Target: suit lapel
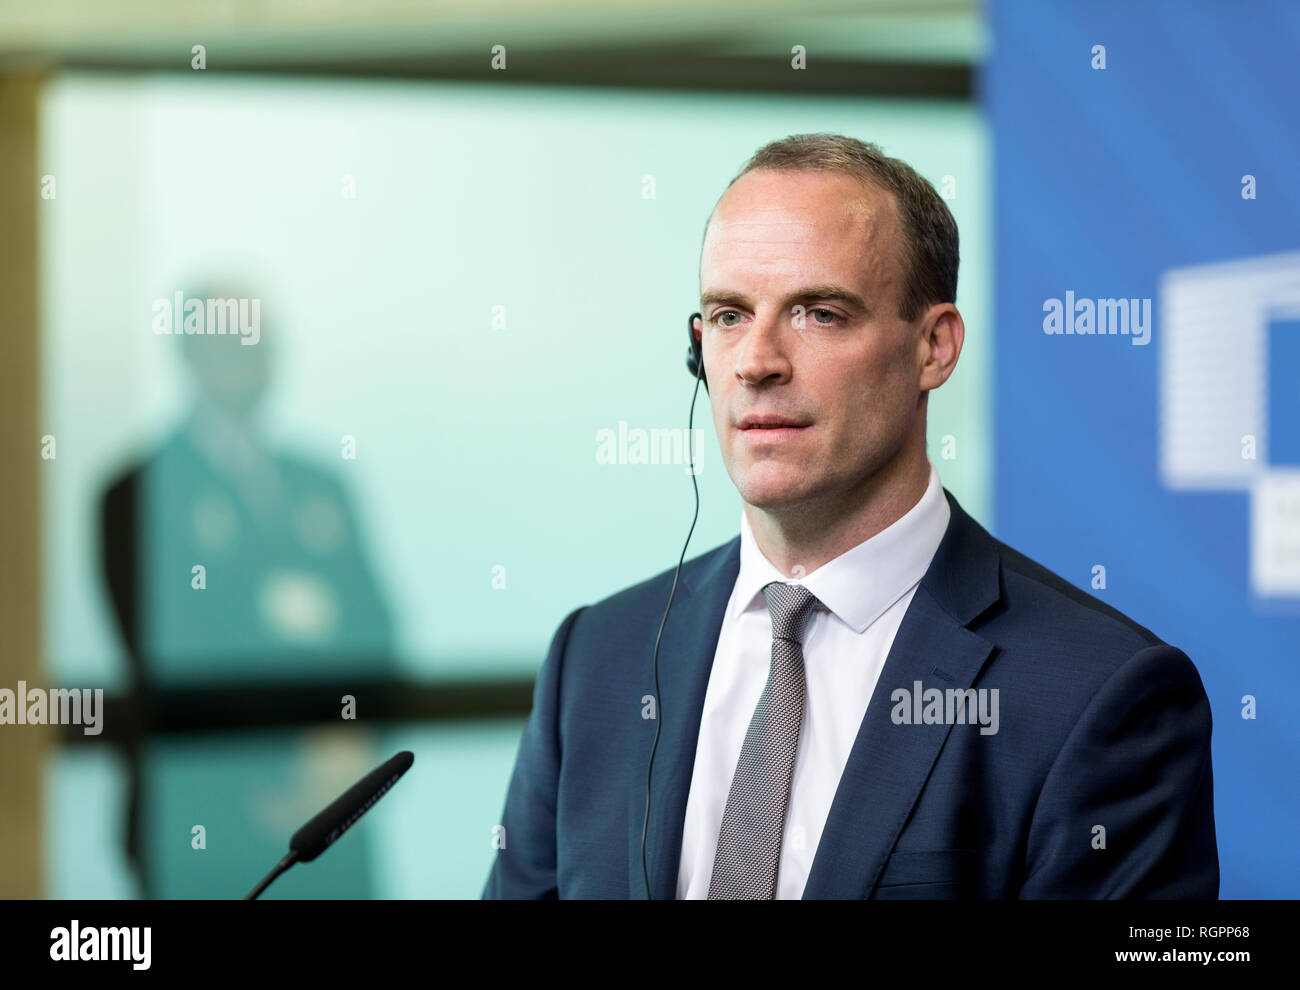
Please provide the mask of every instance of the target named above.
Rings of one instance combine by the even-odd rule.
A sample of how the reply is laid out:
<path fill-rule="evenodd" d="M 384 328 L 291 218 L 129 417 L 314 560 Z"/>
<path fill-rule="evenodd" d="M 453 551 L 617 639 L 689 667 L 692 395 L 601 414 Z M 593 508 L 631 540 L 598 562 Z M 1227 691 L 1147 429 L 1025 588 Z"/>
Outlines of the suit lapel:
<path fill-rule="evenodd" d="M 675 899 L 685 814 L 705 696 L 726 606 L 738 574 L 740 541 L 738 537 L 684 567 L 659 647 L 659 740 L 653 763 L 649 825 L 646 836 L 646 859 L 654 900 Z M 636 900 L 646 897 L 641 854 L 641 838 L 645 812 L 646 788 L 644 774 L 634 774 L 629 803 L 630 896 Z M 652 641 L 647 646 L 646 675 L 653 687 Z M 655 632 L 661 616 L 655 615 Z M 651 743 L 646 743 L 647 762 Z"/>
<path fill-rule="evenodd" d="M 970 687 L 993 649 L 993 644 L 965 628 L 999 599 L 999 560 L 996 543 L 946 492 L 951 512 L 949 527 L 900 625 L 836 791 L 803 894 L 804 899 L 846 899 L 868 897 L 915 803 L 952 726 L 948 725 L 893 725 L 891 692 L 904 687 L 911 697 L 917 682 L 942 689 Z"/>

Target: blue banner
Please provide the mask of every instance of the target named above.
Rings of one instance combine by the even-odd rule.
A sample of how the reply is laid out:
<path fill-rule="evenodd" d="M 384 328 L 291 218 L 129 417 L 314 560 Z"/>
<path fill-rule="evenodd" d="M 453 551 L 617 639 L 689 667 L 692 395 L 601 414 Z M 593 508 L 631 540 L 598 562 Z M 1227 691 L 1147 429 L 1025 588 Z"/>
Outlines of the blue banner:
<path fill-rule="evenodd" d="M 1074 4 L 996 0 L 992 4 L 993 54 L 981 83 L 994 135 L 996 214 L 996 327 L 970 330 L 995 334 L 996 535 L 1188 653 L 1200 672 L 1213 708 L 1216 812 L 1223 898 L 1300 897 L 1300 741 L 1300 347 L 1300 5 L 1284 2 L 1097 2 Z"/>

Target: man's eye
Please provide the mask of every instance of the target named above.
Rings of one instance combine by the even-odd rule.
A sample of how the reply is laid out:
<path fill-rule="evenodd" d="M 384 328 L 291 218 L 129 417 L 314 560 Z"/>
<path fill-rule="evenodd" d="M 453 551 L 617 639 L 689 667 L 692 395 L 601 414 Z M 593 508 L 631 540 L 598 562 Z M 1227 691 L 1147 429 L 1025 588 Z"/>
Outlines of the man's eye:
<path fill-rule="evenodd" d="M 736 325 L 734 324 L 719 323 L 725 316 L 737 316 L 739 315 L 732 311 L 725 311 L 714 316 L 713 321 L 720 324 L 719 325 L 728 327 Z"/>
<path fill-rule="evenodd" d="M 810 313 L 817 314 L 819 313 L 827 315 L 828 319 L 824 320 L 818 319 L 814 321 L 820 325 L 829 325 L 841 318 L 834 312 L 824 308 L 817 308 L 809 311 Z"/>

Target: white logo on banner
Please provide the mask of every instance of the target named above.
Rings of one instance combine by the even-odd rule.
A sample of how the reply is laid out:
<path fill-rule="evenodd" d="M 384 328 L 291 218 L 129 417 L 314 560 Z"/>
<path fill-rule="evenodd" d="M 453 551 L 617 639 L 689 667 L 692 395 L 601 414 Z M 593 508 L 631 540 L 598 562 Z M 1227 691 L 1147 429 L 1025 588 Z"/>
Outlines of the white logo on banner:
<path fill-rule="evenodd" d="M 1259 596 L 1300 595 L 1300 469 L 1270 465 L 1268 427 L 1268 330 L 1271 320 L 1300 320 L 1300 251 L 1168 270 L 1160 283 L 1159 452 L 1161 481 L 1170 489 L 1186 491 L 1248 491 L 1251 497 L 1250 569 L 1252 590 Z"/>

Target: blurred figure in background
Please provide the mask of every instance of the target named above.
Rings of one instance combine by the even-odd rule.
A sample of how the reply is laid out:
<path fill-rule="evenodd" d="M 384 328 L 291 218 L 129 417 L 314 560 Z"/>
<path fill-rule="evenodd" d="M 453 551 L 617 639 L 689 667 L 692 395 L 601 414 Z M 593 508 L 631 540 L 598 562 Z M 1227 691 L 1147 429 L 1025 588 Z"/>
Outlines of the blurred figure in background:
<path fill-rule="evenodd" d="M 261 298 L 230 288 L 185 296 L 184 311 L 165 314 L 175 337 L 159 336 L 161 344 L 174 345 L 192 387 L 193 405 L 164 443 L 109 483 L 100 504 L 102 569 L 130 661 L 137 711 L 148 711 L 155 690 L 175 687 L 256 688 L 271 682 L 373 680 L 393 675 L 393 622 L 363 548 L 348 494 L 334 475 L 302 458 L 271 446 L 256 415 L 270 382 L 275 337 L 261 328 Z M 276 747 L 219 779 L 186 776 L 187 793 L 163 792 L 148 800 L 140 734 L 128 748 L 131 776 L 126 843 L 144 896 L 239 897 L 284 853 L 290 833 L 380 760 L 371 738 L 357 723 L 340 717 L 338 727 L 312 731 L 289 747 Z M 356 897 L 370 896 L 366 844 L 360 835 L 331 853 L 329 868 L 293 877 L 284 892 L 313 896 Z M 186 867 L 152 875 L 149 864 L 158 848 L 190 841 L 187 833 L 162 837 L 145 827 L 144 813 L 165 807 L 188 823 L 204 825 L 210 844 L 182 861 Z"/>

